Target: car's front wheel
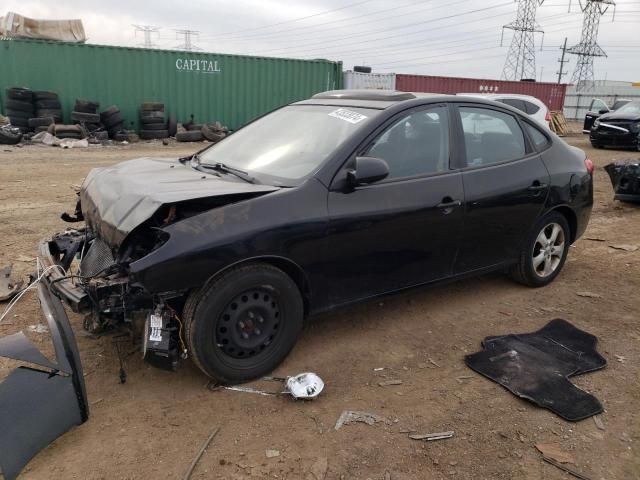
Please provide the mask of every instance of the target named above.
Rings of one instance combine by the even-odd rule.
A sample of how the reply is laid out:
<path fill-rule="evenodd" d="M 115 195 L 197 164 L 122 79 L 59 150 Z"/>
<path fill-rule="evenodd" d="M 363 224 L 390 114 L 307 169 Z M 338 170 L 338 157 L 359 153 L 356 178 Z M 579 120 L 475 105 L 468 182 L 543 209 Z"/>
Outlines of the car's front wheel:
<path fill-rule="evenodd" d="M 518 263 L 511 268 L 511 277 L 520 283 L 535 288 L 547 285 L 553 281 L 560 272 L 565 262 L 569 247 L 570 237 L 570 230 L 566 218 L 558 212 L 551 212 L 536 223 L 522 249 Z"/>
<path fill-rule="evenodd" d="M 237 383 L 254 379 L 269 373 L 282 362 L 293 347 L 302 329 L 304 313 L 302 297 L 296 284 L 287 274 L 271 265 L 260 263 L 255 263 L 232 268 L 213 280 L 199 292 L 192 294 L 187 300 L 183 313 L 190 353 L 197 366 L 213 379 L 221 383 Z"/>

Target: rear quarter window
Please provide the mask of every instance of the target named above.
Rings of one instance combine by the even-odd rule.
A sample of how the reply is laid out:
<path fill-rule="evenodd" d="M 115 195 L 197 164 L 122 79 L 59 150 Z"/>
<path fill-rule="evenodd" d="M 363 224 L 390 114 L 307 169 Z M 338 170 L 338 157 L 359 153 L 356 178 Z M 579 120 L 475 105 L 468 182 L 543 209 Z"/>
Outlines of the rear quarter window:
<path fill-rule="evenodd" d="M 525 122 L 521 122 L 525 124 L 525 129 L 535 146 L 538 151 L 544 150 L 550 143 L 549 139 L 537 128 Z"/>
<path fill-rule="evenodd" d="M 530 115 L 537 113 L 540 109 L 541 108 L 537 105 L 533 103 L 527 101 L 523 101 L 525 108 L 526 113 Z"/>

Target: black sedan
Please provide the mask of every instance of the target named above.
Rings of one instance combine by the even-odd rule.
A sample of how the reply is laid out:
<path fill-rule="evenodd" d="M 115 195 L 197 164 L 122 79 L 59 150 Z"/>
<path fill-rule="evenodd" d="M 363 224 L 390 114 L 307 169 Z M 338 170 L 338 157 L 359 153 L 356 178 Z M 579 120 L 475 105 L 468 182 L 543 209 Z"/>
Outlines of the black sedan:
<path fill-rule="evenodd" d="M 39 255 L 50 290 L 74 310 L 86 314 L 85 328 L 95 333 L 126 327 L 138 334 L 147 360 L 173 369 L 187 355 L 211 378 L 228 384 L 260 377 L 275 368 L 294 346 L 307 316 L 412 287 L 498 270 L 507 270 L 515 280 L 531 287 L 547 286 L 560 273 L 572 243 L 585 231 L 592 207 L 592 164 L 581 151 L 569 145 L 516 109 L 492 101 L 440 95 L 423 96 L 391 91 L 333 91 L 281 108 L 256 120 L 220 142 L 186 159 L 143 158 L 93 170 L 83 184 L 76 214 L 65 219 L 85 222 L 82 228 L 68 230 L 42 242 Z M 79 273 L 71 276 L 71 265 L 80 256 Z"/>
<path fill-rule="evenodd" d="M 590 131 L 590 140 L 593 147 L 598 148 L 609 146 L 640 149 L 640 101 L 635 101 L 626 104 L 617 110 L 609 113 L 604 114 L 594 121 Z"/>

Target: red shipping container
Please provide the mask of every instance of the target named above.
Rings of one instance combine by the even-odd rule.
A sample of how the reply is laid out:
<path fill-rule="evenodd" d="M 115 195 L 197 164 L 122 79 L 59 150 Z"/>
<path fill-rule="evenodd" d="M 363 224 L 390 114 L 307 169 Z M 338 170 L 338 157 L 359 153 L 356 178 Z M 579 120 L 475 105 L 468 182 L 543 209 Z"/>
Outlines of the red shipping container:
<path fill-rule="evenodd" d="M 567 84 L 518 81 L 508 81 L 498 80 L 416 75 L 396 74 L 396 90 L 411 92 L 421 92 L 451 94 L 461 93 L 498 94 L 519 94 L 532 96 L 542 101 L 550 110 L 559 111 L 563 110 Z"/>

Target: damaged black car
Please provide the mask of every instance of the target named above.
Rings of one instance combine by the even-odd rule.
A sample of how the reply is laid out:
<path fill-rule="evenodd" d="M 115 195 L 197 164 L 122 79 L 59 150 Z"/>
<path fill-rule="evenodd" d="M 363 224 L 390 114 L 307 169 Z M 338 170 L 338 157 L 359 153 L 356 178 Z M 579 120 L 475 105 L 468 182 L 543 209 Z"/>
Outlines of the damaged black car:
<path fill-rule="evenodd" d="M 215 382 L 235 383 L 257 378 L 274 369 L 293 347 L 307 317 L 344 305 L 413 287 L 495 270 L 508 270 L 515 280 L 532 287 L 547 286 L 561 271 L 571 244 L 585 231 L 592 207 L 592 165 L 583 152 L 572 147 L 513 108 L 490 101 L 447 96 L 423 96 L 391 91 L 334 91 L 284 107 L 258 119 L 218 143 L 185 159 L 143 158 L 93 170 L 82 184 L 77 211 L 64 217 L 78 225 L 40 243 L 39 262 L 48 271 L 45 277 L 49 290 L 71 310 L 84 314 L 84 327 L 93 334 L 125 327 L 140 341 L 146 361 L 174 370 L 187 356 Z"/>
<path fill-rule="evenodd" d="M 590 142 L 594 148 L 611 147 L 615 147 L 632 148 L 640 150 L 640 101 L 635 101 L 626 104 L 616 110 L 602 115 L 594 121 L 590 131 Z"/>

